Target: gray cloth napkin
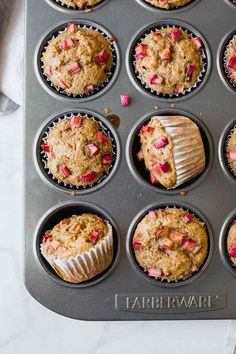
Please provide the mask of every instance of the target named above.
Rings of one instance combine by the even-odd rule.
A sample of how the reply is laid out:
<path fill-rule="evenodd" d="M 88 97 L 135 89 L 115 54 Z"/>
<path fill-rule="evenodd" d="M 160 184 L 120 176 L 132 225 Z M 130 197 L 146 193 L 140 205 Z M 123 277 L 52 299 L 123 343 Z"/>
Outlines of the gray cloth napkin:
<path fill-rule="evenodd" d="M 0 90 L 17 103 L 22 105 L 23 99 L 23 59 L 24 37 L 24 5 L 23 7 L 24 0 L 0 0 Z"/>

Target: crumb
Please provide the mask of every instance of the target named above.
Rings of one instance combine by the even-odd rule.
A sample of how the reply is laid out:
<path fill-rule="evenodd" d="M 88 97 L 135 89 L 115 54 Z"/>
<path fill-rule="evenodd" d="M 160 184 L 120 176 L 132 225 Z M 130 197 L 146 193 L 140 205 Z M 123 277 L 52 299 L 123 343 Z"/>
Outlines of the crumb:
<path fill-rule="evenodd" d="M 85 9 L 86 14 L 87 13 L 91 13 L 93 10 L 90 8 L 86 8 L 88 9 Z"/>
<path fill-rule="evenodd" d="M 109 37 L 109 41 L 112 43 L 117 41 L 117 40 L 114 36 L 110 36 L 112 37 Z"/>
<path fill-rule="evenodd" d="M 154 106 L 154 108 L 157 112 L 159 109 L 159 107 L 158 106 Z"/>
<path fill-rule="evenodd" d="M 109 107 L 105 107 L 104 110 L 105 113 L 108 114 L 112 111 L 111 110 Z"/>
<path fill-rule="evenodd" d="M 73 191 L 69 194 L 73 197 L 76 196 L 76 192 L 74 191 Z"/>
<path fill-rule="evenodd" d="M 181 196 L 186 196 L 187 194 L 187 192 L 185 191 L 183 191 L 181 192 L 180 193 Z"/>
<path fill-rule="evenodd" d="M 176 106 L 175 102 L 174 104 L 173 102 L 170 106 L 171 108 L 175 108 Z"/>
<path fill-rule="evenodd" d="M 140 193 L 139 196 L 142 197 L 142 193 Z"/>
<path fill-rule="evenodd" d="M 204 114 L 201 112 L 198 114 L 201 116 Z"/>

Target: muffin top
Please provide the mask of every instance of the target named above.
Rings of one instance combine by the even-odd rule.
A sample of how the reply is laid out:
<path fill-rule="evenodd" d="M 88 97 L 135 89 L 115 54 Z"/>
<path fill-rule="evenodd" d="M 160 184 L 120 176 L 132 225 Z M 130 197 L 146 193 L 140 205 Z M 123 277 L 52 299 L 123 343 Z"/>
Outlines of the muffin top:
<path fill-rule="evenodd" d="M 226 143 L 226 157 L 230 166 L 230 167 L 235 174 L 236 172 L 236 130 L 234 130 L 230 136 Z"/>
<path fill-rule="evenodd" d="M 233 264 L 236 265 L 236 220 L 234 220 L 233 223 L 230 228 L 228 233 L 227 242 L 227 247 L 228 253 Z"/>
<path fill-rule="evenodd" d="M 148 213 L 137 226 L 132 241 L 136 259 L 140 266 L 147 272 L 149 276 L 169 281 L 175 281 L 187 278 L 193 273 L 198 271 L 205 260 L 208 252 L 208 237 L 205 225 L 197 218 L 192 214 L 178 208 L 167 208 L 160 210 L 153 210 Z"/>
<path fill-rule="evenodd" d="M 174 188 L 199 174 L 205 169 L 205 151 L 201 135 L 197 124 L 187 117 L 183 116 L 156 116 L 151 119 L 148 124 L 141 127 L 140 134 L 141 151 L 137 154 L 138 160 L 144 160 L 145 166 L 150 173 L 150 180 L 153 185 L 161 185 L 168 189 Z"/>
<path fill-rule="evenodd" d="M 228 47 L 226 53 L 226 66 L 229 73 L 229 77 L 232 81 L 236 83 L 236 36 L 235 36 Z"/>
<path fill-rule="evenodd" d="M 161 29 L 150 33 L 137 45 L 135 57 L 135 67 L 141 79 L 149 88 L 158 93 L 167 94 L 180 93 L 187 89 L 192 87 L 196 83 L 203 68 L 203 63 L 200 49 L 202 45 L 201 39 L 197 37 L 193 39 L 188 33 L 178 28 L 171 28 Z"/>
<path fill-rule="evenodd" d="M 183 6 L 187 4 L 193 0 L 144 0 L 148 3 L 149 3 L 154 6 L 159 8 L 168 9 L 172 9 Z"/>
<path fill-rule="evenodd" d="M 92 29 L 79 29 L 77 24 L 68 24 L 67 30 L 57 35 L 55 38 L 51 40 L 41 58 L 43 65 L 44 74 L 49 78 L 53 85 L 62 89 L 68 94 L 77 94 L 82 95 L 93 90 L 104 82 L 107 78 L 107 73 L 111 66 L 113 60 L 110 42 L 100 33 Z"/>
<path fill-rule="evenodd" d="M 93 183 L 99 181 L 103 174 L 108 172 L 113 159 L 112 150 L 112 144 L 110 139 L 100 127 L 100 126 L 94 119 L 78 116 L 72 116 L 72 118 L 68 118 L 56 124 L 49 133 L 46 143 L 42 144 L 42 148 L 47 154 L 47 166 L 54 177 L 56 177 L 59 181 L 76 186 L 85 186 Z"/>
<path fill-rule="evenodd" d="M 55 226 L 54 226 L 52 230 L 48 230 L 43 237 L 43 241 L 41 245 L 42 252 L 47 256 L 52 256 L 56 258 L 63 259 L 68 259 L 69 257 L 73 257 L 79 254 L 82 254 L 94 247 L 108 235 L 108 224 L 98 216 L 89 213 L 85 213 L 81 215 L 74 215 L 68 218 L 63 220 Z"/>
<path fill-rule="evenodd" d="M 102 1 L 104 0 L 60 0 L 61 3 L 71 7 L 76 8 L 85 9 L 93 6 L 96 5 Z"/>

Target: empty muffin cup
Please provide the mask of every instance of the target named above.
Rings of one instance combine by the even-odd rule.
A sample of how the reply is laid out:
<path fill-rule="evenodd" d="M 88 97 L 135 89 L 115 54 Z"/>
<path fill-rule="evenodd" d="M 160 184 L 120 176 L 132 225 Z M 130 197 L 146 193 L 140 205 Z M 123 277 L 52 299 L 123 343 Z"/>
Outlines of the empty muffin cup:
<path fill-rule="evenodd" d="M 79 0 L 73 1 L 75 0 L 46 0 L 47 3 L 55 9 L 65 13 L 74 13 L 72 12 L 80 13 L 86 13 L 97 10 L 98 9 L 106 4 L 106 3 L 111 0 L 91 0 L 87 1 L 87 3 L 82 0 L 78 1 Z M 78 5 L 81 3 L 81 6 Z"/>
<path fill-rule="evenodd" d="M 107 91 L 115 81 L 118 75 L 120 64 L 120 56 L 118 46 L 113 35 L 107 30 L 99 24 L 86 20 L 74 20 L 69 23 L 62 23 L 48 32 L 40 41 L 36 49 L 35 58 L 35 70 L 37 78 L 44 89 L 55 98 L 62 100 L 69 100 L 79 102 L 87 101 L 98 97 Z M 83 35 L 83 41 L 78 41 L 79 37 Z M 76 49 L 78 45 L 81 45 L 77 51 Z M 78 58 L 78 50 L 81 52 Z M 93 44 L 96 43 L 97 49 Z"/>
<path fill-rule="evenodd" d="M 35 231 L 34 240 L 35 254 L 40 264 L 50 277 L 61 284 L 73 287 L 85 287 L 94 285 L 106 278 L 114 269 L 117 263 L 120 250 L 119 241 L 119 236 L 116 225 L 108 213 L 99 207 L 89 203 L 75 202 L 63 202 L 47 211 L 39 221 Z M 74 224 L 74 220 L 79 221 Z"/>
<path fill-rule="evenodd" d="M 145 8 L 149 10 L 153 11 L 172 12 L 176 13 L 181 11 L 188 10 L 198 2 L 200 0 L 182 0 L 170 1 L 171 3 L 170 5 L 167 0 L 165 3 L 157 0 L 136 0 L 137 2 Z"/>
<path fill-rule="evenodd" d="M 155 192 L 167 194 L 178 194 L 182 192 L 187 191 L 196 186 L 204 180 L 211 166 L 213 154 L 213 146 L 210 134 L 205 126 L 200 120 L 190 113 L 181 110 L 173 109 L 161 109 L 154 113 L 150 113 L 141 118 L 133 127 L 128 137 L 126 148 L 126 157 L 130 171 L 136 180 L 144 186 Z M 147 143 L 140 142 L 144 134 L 147 139 Z"/>
<path fill-rule="evenodd" d="M 139 30 L 133 37 L 128 47 L 126 59 L 126 64 L 129 77 L 132 82 L 137 89 L 144 94 L 150 97 L 165 101 L 166 100 L 170 101 L 183 99 L 191 94 L 196 93 L 203 85 L 206 82 L 210 72 L 211 64 L 211 57 L 209 48 L 203 36 L 194 28 L 182 22 L 171 20 L 163 20 L 152 24 Z M 178 53 L 186 50 L 183 48 L 188 46 L 189 50 L 183 60 L 178 60 Z M 175 51 L 175 55 L 173 55 L 172 46 L 177 46 L 181 49 Z M 174 76 L 172 70 L 179 68 Z"/>
<path fill-rule="evenodd" d="M 39 129 L 35 138 L 33 150 L 33 156 L 36 169 L 43 181 L 55 189 L 68 193 L 78 195 L 89 193 L 97 190 L 102 187 L 110 180 L 117 170 L 120 158 L 120 145 L 118 136 L 111 123 L 98 113 L 82 109 L 61 113 L 49 118 Z"/>
<path fill-rule="evenodd" d="M 143 278 L 156 285 L 166 287 L 174 287 L 186 285 L 199 278 L 206 269 L 211 259 L 213 250 L 213 238 L 210 226 L 204 216 L 198 211 L 188 204 L 173 203 L 155 203 L 143 209 L 135 218 L 132 222 L 129 228 L 126 246 L 128 257 L 132 266 Z"/>

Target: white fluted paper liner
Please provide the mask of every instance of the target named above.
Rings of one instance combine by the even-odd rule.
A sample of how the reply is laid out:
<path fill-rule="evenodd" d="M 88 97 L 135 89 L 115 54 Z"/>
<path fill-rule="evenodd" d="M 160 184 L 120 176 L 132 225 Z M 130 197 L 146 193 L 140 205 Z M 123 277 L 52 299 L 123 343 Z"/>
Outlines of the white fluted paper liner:
<path fill-rule="evenodd" d="M 161 123 L 165 129 L 168 134 L 172 137 L 174 148 L 174 159 L 176 170 L 176 184 L 171 188 L 175 188 L 198 175 L 204 171 L 206 164 L 206 160 L 204 146 L 199 129 L 196 124 L 190 119 L 186 117 L 182 116 L 156 116 L 151 119 L 158 119 Z"/>
<path fill-rule="evenodd" d="M 78 254 L 77 256 L 66 259 L 59 259 L 52 255 L 48 256 L 44 250 L 44 245 L 45 244 L 41 243 L 40 248 L 42 254 L 47 261 L 60 277 L 66 281 L 73 283 L 80 283 L 88 280 L 100 274 L 109 267 L 112 262 L 113 258 L 113 235 L 112 226 L 106 221 L 108 232 L 104 239 L 100 241 L 92 248 L 88 251 L 82 254 Z"/>
<path fill-rule="evenodd" d="M 197 88 L 201 83 L 206 73 L 207 67 L 207 56 L 204 47 L 200 49 L 203 66 L 201 71 L 196 81 L 193 85 L 193 86 L 182 91 L 181 94 L 176 92 L 168 94 L 165 94 L 161 92 L 160 93 L 148 86 L 147 84 L 140 75 L 137 69 L 136 68 L 136 60 L 133 61 L 133 63 L 134 73 L 141 83 L 143 87 L 152 93 L 158 96 L 161 95 L 166 98 L 176 98 L 180 96 L 180 95 L 183 96 L 189 93 L 191 93 L 192 90 Z M 156 27 L 154 30 L 149 31 L 142 36 L 137 43 L 137 45 L 142 43 L 142 42 L 148 34 L 153 33 L 157 30 L 160 30 L 172 28 L 178 28 L 183 31 L 189 34 L 193 40 L 197 35 L 190 32 L 186 29 L 180 26 L 174 25 L 167 25 L 165 26 Z"/>
<path fill-rule="evenodd" d="M 114 47 L 110 41 L 110 47 L 112 54 L 113 61 L 110 68 L 109 69 L 106 73 L 106 79 L 99 85 L 95 87 L 92 91 L 84 93 L 85 94 L 71 94 L 67 92 L 60 87 L 55 85 L 45 73 L 44 75 L 44 65 L 41 66 L 41 68 L 43 75 L 46 79 L 48 85 L 53 88 L 59 93 L 68 96 L 68 97 L 79 98 L 89 97 L 94 94 L 98 92 L 102 89 L 109 83 L 112 78 L 113 74 L 113 68 L 117 65 L 115 64 L 116 58 L 116 52 Z M 78 23 L 75 24 L 78 26 L 79 30 L 84 29 L 91 29 L 99 33 L 104 36 L 105 39 L 109 42 L 110 37 L 106 33 L 99 29 L 94 26 L 85 25 L 81 25 Z M 53 35 L 46 43 L 42 50 L 40 54 L 40 62 L 41 60 L 41 55 L 46 51 L 48 46 L 56 37 L 56 35 Z M 64 32 L 66 32 L 67 28 L 63 29 L 65 30 L 58 31 L 58 35 Z"/>

